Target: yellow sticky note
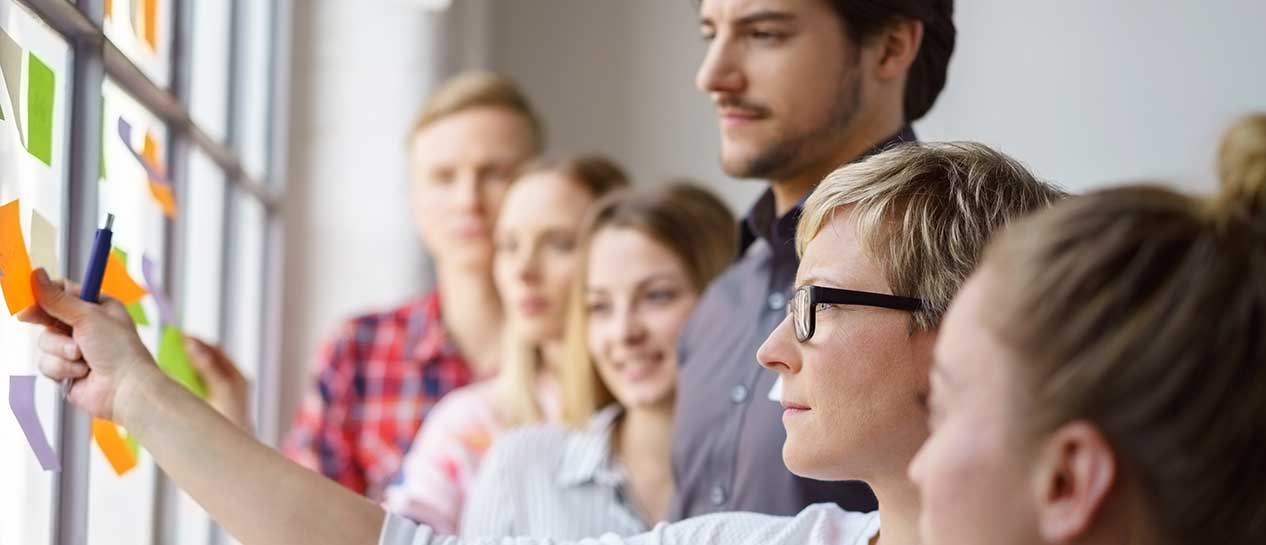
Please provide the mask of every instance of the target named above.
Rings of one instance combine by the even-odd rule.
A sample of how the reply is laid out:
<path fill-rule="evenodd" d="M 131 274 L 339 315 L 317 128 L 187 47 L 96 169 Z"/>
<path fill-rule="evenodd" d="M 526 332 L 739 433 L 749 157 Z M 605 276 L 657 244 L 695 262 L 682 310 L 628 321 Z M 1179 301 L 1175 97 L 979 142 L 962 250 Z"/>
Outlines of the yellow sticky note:
<path fill-rule="evenodd" d="M 43 267 L 51 277 L 61 274 L 61 268 L 57 253 L 58 232 L 57 228 L 37 211 L 33 211 L 30 237 L 31 241 L 30 258 L 33 267 Z"/>
<path fill-rule="evenodd" d="M 169 218 L 175 218 L 177 211 L 174 195 L 170 187 L 157 182 L 151 181 L 150 186 L 152 196 L 159 205 L 161 210 L 165 217 Z"/>
<path fill-rule="evenodd" d="M 137 460 L 127 442 L 120 434 L 116 425 L 110 421 L 94 418 L 92 422 L 92 437 L 118 476 L 123 475 L 136 466 Z"/>
<path fill-rule="evenodd" d="M 110 252 L 101 288 L 102 292 L 120 301 L 125 305 L 129 305 L 138 301 L 145 296 L 148 292 L 129 276 L 125 262 L 114 252 Z"/>
<path fill-rule="evenodd" d="M 26 249 L 20 225 L 20 204 L 17 199 L 0 207 L 0 284 L 7 307 L 11 315 L 18 313 L 34 304 L 35 300 L 31 284 L 32 267 Z"/>

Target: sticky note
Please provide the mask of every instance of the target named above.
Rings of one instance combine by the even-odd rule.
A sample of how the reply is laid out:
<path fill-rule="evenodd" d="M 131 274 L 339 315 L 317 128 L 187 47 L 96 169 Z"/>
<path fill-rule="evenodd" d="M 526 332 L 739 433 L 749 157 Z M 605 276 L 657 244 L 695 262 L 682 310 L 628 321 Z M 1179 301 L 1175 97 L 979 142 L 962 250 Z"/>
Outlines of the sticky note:
<path fill-rule="evenodd" d="M 47 165 L 51 167 L 55 83 L 56 77 L 52 69 L 34 54 L 28 54 L 28 89 L 27 98 L 28 134 L 26 143 L 28 152 Z"/>
<path fill-rule="evenodd" d="M 20 200 L 14 200 L 0 207 L 0 284 L 9 313 L 13 315 L 33 305 L 35 300 L 31 285 L 32 268 L 20 227 Z"/>
<path fill-rule="evenodd" d="M 33 453 L 45 471 L 60 471 L 61 467 L 60 462 L 46 436 L 35 407 L 34 393 L 36 377 L 31 375 L 11 375 L 9 379 L 9 405 L 21 428 Z"/>
<path fill-rule="evenodd" d="M 142 269 L 143 277 L 148 291 L 155 301 L 158 307 L 159 317 L 159 322 L 165 325 L 173 323 L 171 308 L 170 303 L 166 296 L 161 284 L 157 281 L 158 277 L 158 265 L 146 255 L 142 255 Z"/>
<path fill-rule="evenodd" d="M 138 301 L 124 306 L 134 324 L 140 326 L 146 326 L 150 325 L 148 318 L 143 306 L 140 301 Z"/>
<path fill-rule="evenodd" d="M 58 231 L 56 227 L 37 211 L 32 211 L 32 219 L 30 237 L 31 241 L 30 248 L 30 259 L 33 267 L 43 268 L 51 275 L 57 275 L 61 273 L 60 261 L 57 256 L 58 236 Z"/>
<path fill-rule="evenodd" d="M 142 37 L 149 46 L 152 51 L 157 51 L 158 44 L 157 5 L 159 0 L 142 0 L 143 4 L 143 12 Z"/>
<path fill-rule="evenodd" d="M 154 181 L 150 181 L 150 187 L 152 196 L 158 204 L 165 217 L 170 218 L 174 218 L 177 213 L 177 209 L 174 195 L 170 186 Z"/>
<path fill-rule="evenodd" d="M 0 73 L 3 77 L 13 111 L 14 121 L 18 128 L 18 133 L 21 138 L 24 133 L 20 108 L 20 91 L 23 85 L 22 76 L 22 49 L 4 30 L 0 28 Z"/>
<path fill-rule="evenodd" d="M 113 297 L 127 306 L 137 302 L 147 294 L 146 290 L 135 282 L 128 274 L 124 254 L 115 248 L 109 256 L 104 277 L 102 283 L 102 292 Z"/>
<path fill-rule="evenodd" d="M 175 327 L 167 326 L 163 330 L 158 353 L 158 365 L 170 377 L 183 385 L 190 391 L 199 397 L 204 399 L 208 396 L 205 384 L 194 368 L 185 349 L 183 332 Z"/>
<path fill-rule="evenodd" d="M 92 422 L 92 437 L 118 476 L 122 476 L 136 466 L 137 458 L 132 452 L 126 441 L 120 434 L 116 425 L 104 419 L 94 418 Z"/>

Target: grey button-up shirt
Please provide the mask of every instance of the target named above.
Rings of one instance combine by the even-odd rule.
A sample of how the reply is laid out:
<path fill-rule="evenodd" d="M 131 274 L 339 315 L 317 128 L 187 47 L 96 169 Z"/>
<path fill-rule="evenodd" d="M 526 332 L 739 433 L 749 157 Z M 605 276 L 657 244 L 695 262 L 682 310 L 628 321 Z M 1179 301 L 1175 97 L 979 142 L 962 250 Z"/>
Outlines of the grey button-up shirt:
<path fill-rule="evenodd" d="M 787 470 L 780 456 L 785 438 L 781 407 L 767 398 L 777 375 L 758 366 L 756 351 L 784 317 L 799 262 L 794 245 L 795 229 L 803 202 L 778 219 L 772 193 L 766 192 L 741 224 L 740 259 L 711 284 L 682 333 L 679 349 L 680 365 L 672 456 L 677 490 L 669 516 L 675 520 L 721 511 L 746 511 L 789 516 L 814 503 L 833 502 L 850 511 L 871 511 L 877 507 L 870 489 L 860 482 L 824 482 L 796 477 Z M 916 140 L 909 127 L 869 151 L 864 157 L 901 142 Z"/>

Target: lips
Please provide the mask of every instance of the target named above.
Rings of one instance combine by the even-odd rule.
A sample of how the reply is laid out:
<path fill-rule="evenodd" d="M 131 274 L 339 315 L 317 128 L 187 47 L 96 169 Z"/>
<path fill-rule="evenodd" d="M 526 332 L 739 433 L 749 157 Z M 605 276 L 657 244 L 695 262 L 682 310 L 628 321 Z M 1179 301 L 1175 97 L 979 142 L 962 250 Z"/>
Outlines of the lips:
<path fill-rule="evenodd" d="M 617 368 L 620 375 L 629 380 L 636 382 L 653 376 L 663 363 L 664 360 L 662 351 L 652 353 L 640 354 L 619 358 L 620 363 Z"/>
<path fill-rule="evenodd" d="M 520 299 L 517 306 L 522 315 L 532 317 L 540 316 L 550 309 L 550 302 L 543 297 L 535 296 L 531 296 Z"/>
<path fill-rule="evenodd" d="M 807 405 L 805 405 L 793 402 L 789 402 L 784 400 L 781 404 L 784 410 L 783 415 L 784 419 L 805 414 L 811 410 Z"/>

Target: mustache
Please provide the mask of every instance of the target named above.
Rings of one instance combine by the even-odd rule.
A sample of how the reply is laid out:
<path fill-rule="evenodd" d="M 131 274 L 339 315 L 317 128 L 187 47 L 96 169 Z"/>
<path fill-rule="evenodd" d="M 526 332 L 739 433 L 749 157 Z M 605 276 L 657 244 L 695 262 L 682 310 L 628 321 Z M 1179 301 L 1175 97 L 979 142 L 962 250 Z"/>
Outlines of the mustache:
<path fill-rule="evenodd" d="M 771 113 L 769 108 L 763 105 L 754 102 L 748 101 L 741 97 L 733 95 L 721 95 L 714 99 L 714 104 L 717 109 L 724 110 L 741 110 L 746 112 L 750 112 L 758 116 L 766 116 Z"/>

